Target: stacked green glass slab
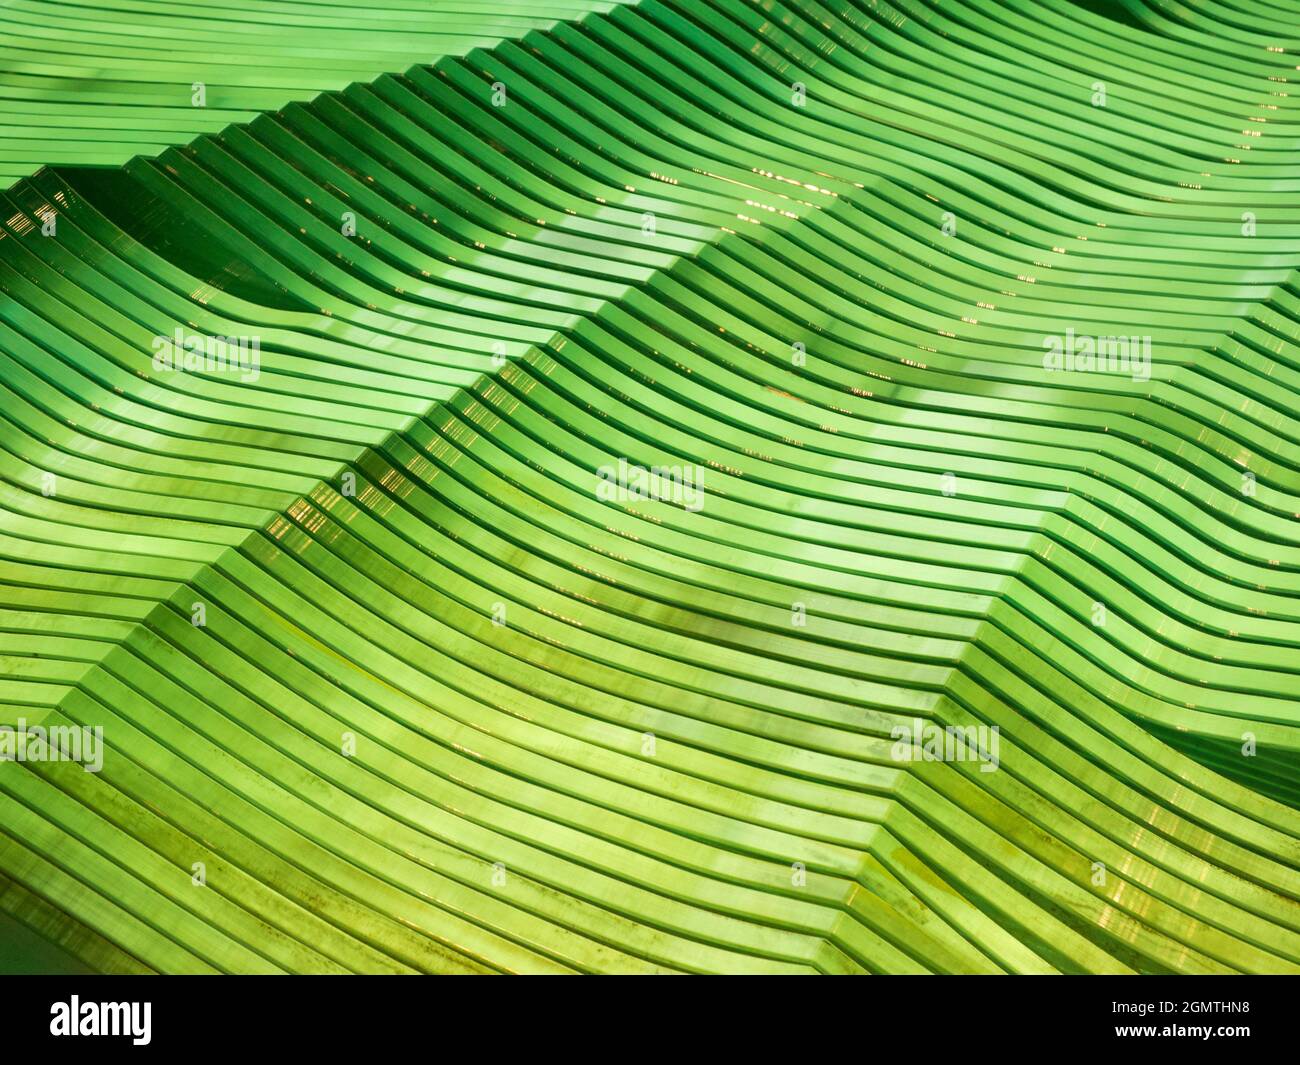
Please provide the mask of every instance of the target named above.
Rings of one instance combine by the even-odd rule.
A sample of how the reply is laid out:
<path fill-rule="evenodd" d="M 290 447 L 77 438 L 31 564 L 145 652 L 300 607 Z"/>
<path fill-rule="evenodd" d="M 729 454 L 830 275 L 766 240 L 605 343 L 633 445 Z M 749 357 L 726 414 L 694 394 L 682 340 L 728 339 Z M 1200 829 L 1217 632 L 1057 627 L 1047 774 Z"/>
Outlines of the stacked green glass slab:
<path fill-rule="evenodd" d="M 0 911 L 82 965 L 110 972 L 1300 972 L 1300 298 L 1300 107 L 1293 95 L 1296 5 L 1035 0 L 643 0 L 532 28 L 482 21 L 496 45 L 407 65 L 304 101 L 239 104 L 265 113 L 153 154 L 128 146 L 107 166 L 52 165 L 8 190 L 0 218 L 0 722 L 103 728 L 103 769 L 65 762 L 0 763 Z M 255 340 L 257 366 L 160 368 L 158 352 L 181 337 Z M 1123 372 L 1052 364 L 1053 350 L 1080 337 L 1131 339 Z M 611 469 L 685 470 L 671 499 L 610 491 Z M 964 738 L 933 759 L 905 739 L 939 729 Z M 365 25 L 352 9 L 269 3 L 306 10 Z"/>

